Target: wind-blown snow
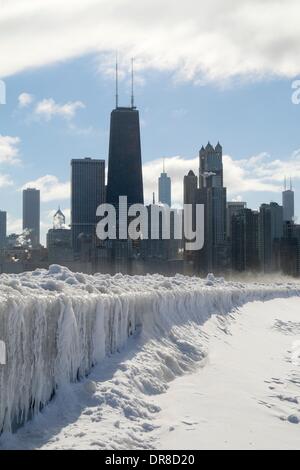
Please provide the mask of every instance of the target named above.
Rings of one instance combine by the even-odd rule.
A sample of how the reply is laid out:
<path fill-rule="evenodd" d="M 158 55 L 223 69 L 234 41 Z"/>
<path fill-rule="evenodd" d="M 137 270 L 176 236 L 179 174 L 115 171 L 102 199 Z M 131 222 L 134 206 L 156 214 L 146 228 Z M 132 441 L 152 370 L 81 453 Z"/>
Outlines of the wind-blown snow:
<path fill-rule="evenodd" d="M 14 430 L 44 407 L 59 388 L 85 377 L 94 365 L 125 347 L 129 337 L 137 333 L 140 340 L 150 344 L 126 369 L 126 364 L 120 364 L 128 379 L 141 391 L 150 394 L 162 393 L 173 378 L 190 370 L 205 357 L 205 348 L 201 346 L 201 336 L 198 328 L 189 328 L 190 324 L 202 325 L 212 314 L 224 315 L 247 302 L 257 300 L 263 301 L 278 297 L 300 296 L 300 285 L 295 283 L 252 284 L 228 283 L 211 275 L 205 280 L 177 275 L 170 279 L 159 275 L 138 276 L 108 275 L 99 274 L 92 276 L 71 272 L 66 268 L 54 264 L 47 270 L 39 270 L 19 275 L 0 275 L 0 339 L 6 342 L 7 364 L 0 366 L 0 432 Z M 135 406 L 134 400 L 138 401 L 139 397 L 122 395 L 122 385 L 116 382 L 115 387 L 103 394 L 103 400 L 111 406 L 121 406 L 125 415 L 134 419 L 138 409 L 143 411 L 145 417 L 155 411 L 151 405 Z M 151 340 L 160 338 L 159 347 L 151 347 Z M 93 383 L 87 383 L 87 392 L 92 393 Z M 143 373 L 139 373 L 141 364 L 143 362 Z"/>

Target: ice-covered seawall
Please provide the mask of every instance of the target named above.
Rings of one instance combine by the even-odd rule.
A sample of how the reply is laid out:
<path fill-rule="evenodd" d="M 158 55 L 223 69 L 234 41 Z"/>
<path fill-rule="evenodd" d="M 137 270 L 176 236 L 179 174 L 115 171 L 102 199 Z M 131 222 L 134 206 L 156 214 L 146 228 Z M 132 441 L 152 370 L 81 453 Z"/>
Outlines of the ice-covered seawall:
<path fill-rule="evenodd" d="M 51 398 L 57 389 L 67 383 L 78 380 L 89 372 L 92 366 L 125 346 L 128 338 L 139 328 L 140 332 L 146 332 L 145 339 L 155 335 L 167 336 L 174 325 L 189 322 L 201 324 L 213 314 L 225 314 L 249 301 L 300 295 L 300 285 L 295 283 L 251 284 L 229 283 L 210 277 L 204 280 L 179 275 L 169 279 L 159 275 L 146 276 L 98 275 L 91 276 L 73 273 L 64 268 L 53 264 L 48 271 L 40 270 L 19 275 L 0 275 L 0 339 L 6 343 L 7 356 L 5 365 L 0 365 L 0 432 L 13 430 L 41 409 Z"/>

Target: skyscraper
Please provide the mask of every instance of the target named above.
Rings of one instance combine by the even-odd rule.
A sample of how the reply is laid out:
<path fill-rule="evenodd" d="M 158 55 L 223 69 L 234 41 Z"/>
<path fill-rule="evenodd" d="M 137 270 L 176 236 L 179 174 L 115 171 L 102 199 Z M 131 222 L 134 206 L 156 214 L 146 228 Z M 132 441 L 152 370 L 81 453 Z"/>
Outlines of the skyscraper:
<path fill-rule="evenodd" d="M 206 148 L 202 147 L 199 153 L 199 181 L 200 185 L 199 192 L 198 203 L 205 205 L 205 238 L 204 247 L 200 254 L 199 268 L 203 272 L 216 271 L 225 271 L 229 264 L 230 254 L 230 248 L 226 242 L 226 205 L 227 191 L 223 184 L 223 171 L 222 148 L 219 142 L 215 148 L 208 142 Z"/>
<path fill-rule="evenodd" d="M 163 164 L 163 171 L 160 176 L 158 181 L 159 197 L 159 202 L 163 204 L 167 204 L 170 208 L 171 206 L 171 179 L 167 174 L 165 171 L 165 167 Z"/>
<path fill-rule="evenodd" d="M 208 142 L 206 148 L 202 147 L 199 153 L 199 181 L 200 189 L 206 187 L 223 188 L 223 166 L 222 151 L 222 147 L 218 141 L 218 143 L 215 148 Z"/>
<path fill-rule="evenodd" d="M 53 217 L 53 228 L 48 231 L 47 236 L 47 240 L 48 258 L 49 262 L 54 263 L 65 261 L 71 261 L 73 258 L 73 254 L 71 248 L 71 235 L 72 233 L 70 229 L 66 227 L 65 222 L 65 217 L 63 213 L 59 208 Z"/>
<path fill-rule="evenodd" d="M 197 177 L 191 169 L 188 174 L 184 176 L 184 204 L 195 204 L 196 202 L 196 194 L 198 185 L 198 181 Z"/>
<path fill-rule="evenodd" d="M 287 189 L 287 183 L 285 178 L 285 185 L 284 190 L 282 194 L 283 212 L 283 218 L 284 222 L 292 222 L 294 219 L 295 214 L 294 211 L 294 192 L 292 186 L 292 180 L 290 180 L 290 189 Z"/>
<path fill-rule="evenodd" d="M 280 254 L 280 271 L 287 275 L 292 276 L 299 277 L 300 273 L 300 226 L 295 224 L 296 223 L 288 221 L 284 223 L 284 233 L 283 237 L 280 241 L 279 246 Z"/>
<path fill-rule="evenodd" d="M 105 161 L 88 158 L 82 159 L 71 159 L 71 214 L 72 244 L 73 250 L 77 253 L 80 249 L 80 236 L 83 236 L 91 240 L 95 238 L 96 222 L 97 224 L 96 211 L 98 206 L 105 202 Z"/>
<path fill-rule="evenodd" d="M 227 222 L 227 226 L 226 233 L 227 231 L 227 236 L 230 240 L 232 237 L 232 231 L 231 233 L 232 225 L 232 219 L 234 215 L 236 215 L 241 212 L 246 208 L 247 204 L 246 202 L 232 201 L 231 201 L 227 203 L 227 217 L 226 215 Z"/>
<path fill-rule="evenodd" d="M 261 267 L 264 272 L 269 272 L 276 269 L 276 262 L 274 254 L 275 240 L 280 241 L 283 236 L 283 207 L 273 202 L 269 204 L 262 204 L 260 208 L 259 219 L 259 252 Z"/>
<path fill-rule="evenodd" d="M 231 220 L 232 255 L 232 267 L 234 271 L 255 271 L 259 270 L 259 242 L 258 237 L 259 213 L 250 209 L 244 208 L 233 214 Z"/>
<path fill-rule="evenodd" d="M 108 175 L 106 197 L 106 202 L 117 206 L 119 202 L 119 196 L 127 196 L 128 205 L 139 203 L 144 204 L 142 168 L 139 113 L 134 104 L 134 90 L 133 59 L 132 61 L 132 82 L 131 103 L 131 107 L 119 107 L 118 80 L 118 64 L 116 61 L 116 107 L 111 113 L 108 170 Z"/>
<path fill-rule="evenodd" d="M 23 191 L 23 230 L 29 230 L 30 234 L 29 236 L 33 248 L 39 247 L 40 242 L 40 191 L 34 188 L 28 188 Z"/>
<path fill-rule="evenodd" d="M 119 201 L 119 196 L 127 196 L 128 206 L 137 203 L 144 204 L 143 190 L 142 167 L 140 135 L 139 112 L 135 107 L 130 108 L 126 107 L 118 107 L 111 112 L 109 151 L 107 188 L 106 202 L 117 206 Z"/>
<path fill-rule="evenodd" d="M 0 211 L 0 249 L 4 248 L 6 244 L 7 228 L 7 213 L 4 211 Z"/>

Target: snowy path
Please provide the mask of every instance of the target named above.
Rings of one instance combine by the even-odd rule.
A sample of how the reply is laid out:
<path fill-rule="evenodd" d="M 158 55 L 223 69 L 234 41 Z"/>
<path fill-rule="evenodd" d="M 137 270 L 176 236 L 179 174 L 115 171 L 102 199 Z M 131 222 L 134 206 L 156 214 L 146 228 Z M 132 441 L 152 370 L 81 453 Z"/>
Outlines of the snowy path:
<path fill-rule="evenodd" d="M 256 449 L 267 448 L 300 449 L 300 424 L 296 424 L 300 416 L 300 299 L 278 299 L 263 304 L 259 302 L 249 304 L 241 309 L 241 314 L 229 327 L 230 335 L 213 334 L 213 318 L 203 328 L 213 335 L 209 345 L 209 360 L 205 367 L 195 374 L 177 379 L 171 386 L 167 394 L 161 396 L 155 401 L 162 409 L 158 421 L 160 425 L 158 445 L 161 448 L 212 449 L 216 448 L 231 449 L 241 448 Z"/>
<path fill-rule="evenodd" d="M 125 449 L 148 448 L 300 448 L 300 424 L 294 424 L 300 416 L 300 355 L 300 298 L 289 298 L 248 304 L 233 315 L 213 316 L 201 327 L 192 322 L 174 327 L 168 337 L 159 336 L 147 339 L 138 334 L 130 339 L 127 348 L 104 361 L 94 369 L 86 381 L 68 386 L 61 390 L 51 404 L 15 435 L 5 435 L 0 438 L 0 448 L 85 449 L 121 448 Z M 186 369 L 186 374 L 182 376 L 182 369 Z M 182 354 L 178 356 L 178 347 Z"/>

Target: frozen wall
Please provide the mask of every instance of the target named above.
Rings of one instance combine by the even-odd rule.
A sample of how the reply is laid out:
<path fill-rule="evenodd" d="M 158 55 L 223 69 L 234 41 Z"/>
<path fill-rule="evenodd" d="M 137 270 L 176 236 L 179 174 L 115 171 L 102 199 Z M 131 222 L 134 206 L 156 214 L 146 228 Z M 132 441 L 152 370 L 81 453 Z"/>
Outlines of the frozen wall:
<path fill-rule="evenodd" d="M 7 350 L 6 365 L 0 365 L 0 432 L 13 430 L 40 410 L 51 398 L 57 389 L 67 383 L 75 381 L 88 374 L 92 366 L 125 346 L 128 338 L 136 331 L 147 341 L 153 335 L 166 335 L 174 325 L 192 322 L 200 325 L 213 314 L 226 314 L 249 301 L 300 295 L 300 286 L 295 283 L 252 284 L 228 283 L 210 276 L 205 280 L 178 275 L 171 279 L 159 275 L 145 276 L 112 276 L 100 274 L 92 276 L 72 273 L 67 269 L 53 264 L 48 271 L 40 270 L 19 275 L 0 275 L 0 340 L 5 341 Z"/>

